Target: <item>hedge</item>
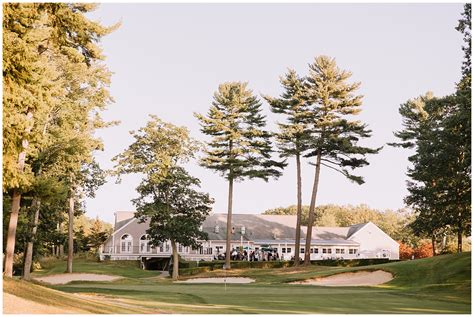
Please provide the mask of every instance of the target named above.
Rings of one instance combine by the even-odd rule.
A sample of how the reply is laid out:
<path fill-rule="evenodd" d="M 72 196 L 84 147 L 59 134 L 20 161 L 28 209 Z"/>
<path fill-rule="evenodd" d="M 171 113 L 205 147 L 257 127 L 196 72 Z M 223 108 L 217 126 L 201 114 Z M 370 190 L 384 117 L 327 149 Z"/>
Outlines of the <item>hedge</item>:
<path fill-rule="evenodd" d="M 350 267 L 363 266 L 381 264 L 390 262 L 390 260 L 386 258 L 379 258 L 377 259 L 364 259 L 342 260 L 334 260 L 330 259 L 314 261 L 311 261 L 312 264 L 314 264 L 322 266 L 335 266 Z"/>
<path fill-rule="evenodd" d="M 184 276 L 188 276 L 220 269 L 222 269 L 226 261 L 180 261 L 179 275 Z M 311 261 L 311 264 L 321 266 L 332 266 L 351 267 L 373 265 L 387 263 L 391 260 L 383 258 L 385 259 L 365 259 L 343 260 L 328 259 L 324 260 Z M 231 268 L 235 269 L 250 268 L 281 268 L 293 266 L 293 261 L 231 261 Z M 172 265 L 170 268 L 170 275 L 172 272 Z"/>

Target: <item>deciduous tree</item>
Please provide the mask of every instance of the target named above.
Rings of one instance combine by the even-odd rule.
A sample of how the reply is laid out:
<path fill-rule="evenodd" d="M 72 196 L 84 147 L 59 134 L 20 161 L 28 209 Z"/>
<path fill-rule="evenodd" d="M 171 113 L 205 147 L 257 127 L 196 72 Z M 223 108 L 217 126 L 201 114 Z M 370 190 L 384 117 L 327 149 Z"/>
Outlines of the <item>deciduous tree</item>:
<path fill-rule="evenodd" d="M 146 232 L 150 235 L 152 245 L 156 246 L 169 240 L 171 242 L 173 258 L 173 267 L 172 278 L 177 279 L 179 275 L 179 260 L 177 244 L 186 247 L 199 248 L 202 240 L 207 240 L 207 233 L 201 231 L 200 227 L 212 209 L 212 205 L 213 201 L 207 193 L 200 192 L 195 189 L 201 183 L 198 179 L 191 176 L 181 167 L 177 166 L 173 166 L 168 171 L 165 177 L 159 181 L 155 182 L 148 178 L 143 179 L 137 190 L 139 197 L 133 200 L 134 203 L 137 208 L 136 217 L 143 221 L 149 220 L 149 228 Z"/>

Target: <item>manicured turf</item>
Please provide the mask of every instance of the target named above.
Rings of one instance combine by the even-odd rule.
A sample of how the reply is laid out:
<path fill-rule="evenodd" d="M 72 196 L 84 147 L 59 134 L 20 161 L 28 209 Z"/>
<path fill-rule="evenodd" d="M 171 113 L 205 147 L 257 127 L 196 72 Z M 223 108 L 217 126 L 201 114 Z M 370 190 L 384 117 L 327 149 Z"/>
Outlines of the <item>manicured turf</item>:
<path fill-rule="evenodd" d="M 138 313 L 146 313 L 150 311 L 138 307 L 134 308 L 121 307 L 117 307 L 113 305 L 104 305 L 99 301 L 94 301 L 78 298 L 77 296 L 62 292 L 57 291 L 49 288 L 16 279 L 3 278 L 3 288 L 4 292 L 32 301 L 47 305 L 58 307 L 74 311 L 78 309 L 81 310 L 96 314 Z"/>
<path fill-rule="evenodd" d="M 201 284 L 186 285 L 173 283 L 168 279 L 140 275 L 139 271 L 129 271 L 125 268 L 118 269 L 116 263 L 96 263 L 92 262 L 76 263 L 76 271 L 115 274 L 125 273 L 128 278 L 114 282 L 77 282 L 52 287 L 65 292 L 76 293 L 100 294 L 127 302 L 130 309 L 176 313 L 360 313 L 471 313 L 471 307 L 471 253 L 465 253 L 461 255 L 446 255 L 433 258 L 353 268 L 342 268 L 313 266 L 296 270 L 292 268 L 278 269 L 247 269 L 231 271 L 224 274 L 250 277 L 256 279 L 256 283 L 243 285 L 223 285 Z M 392 272 L 396 277 L 390 283 L 376 287 L 322 287 L 307 285 L 288 285 L 286 282 L 342 272 L 368 269 L 372 270 L 381 269 Z M 213 271 L 198 276 L 222 276 L 224 271 Z M 156 272 L 146 272 L 152 276 L 156 276 Z"/>
<path fill-rule="evenodd" d="M 76 272 L 104 274 L 118 275 L 130 278 L 142 278 L 158 276 L 160 273 L 156 271 L 147 271 L 140 268 L 136 261 L 116 261 L 98 262 L 94 260 L 84 258 L 79 258 L 73 260 L 73 271 Z M 39 276 L 64 273 L 66 270 L 66 266 L 67 262 L 62 260 L 53 260 L 51 259 L 46 262 L 41 262 L 42 269 L 34 272 L 32 276 Z"/>

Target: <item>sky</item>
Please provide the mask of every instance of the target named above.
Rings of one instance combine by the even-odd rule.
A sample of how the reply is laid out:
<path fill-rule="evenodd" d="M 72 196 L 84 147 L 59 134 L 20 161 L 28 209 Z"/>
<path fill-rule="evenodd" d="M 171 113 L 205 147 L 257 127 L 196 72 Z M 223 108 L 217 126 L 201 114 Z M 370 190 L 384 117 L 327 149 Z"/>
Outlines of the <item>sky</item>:
<path fill-rule="evenodd" d="M 266 94 L 276 96 L 283 92 L 278 79 L 291 67 L 302 76 L 307 74 L 309 65 L 319 54 L 334 57 L 339 67 L 353 73 L 351 81 L 361 81 L 360 94 L 364 95 L 362 113 L 357 117 L 371 128 L 374 136 L 360 143 L 366 146 L 385 148 L 378 154 L 369 156 L 370 165 L 355 171 L 367 181 L 362 186 L 350 182 L 336 171 L 322 169 L 317 204 L 365 205 L 382 210 L 403 208 L 407 177 L 408 157 L 413 152 L 387 146 L 387 142 L 395 141 L 393 132 L 402 128 L 398 107 L 404 102 L 430 91 L 439 97 L 454 92 L 455 84 L 461 77 L 462 49 L 462 35 L 454 29 L 463 9 L 461 4 L 194 4 L 149 4 L 103 4 L 89 17 L 108 26 L 121 21 L 121 27 L 103 39 L 101 44 L 106 56 L 106 64 L 113 73 L 110 90 L 115 102 L 102 115 L 107 120 L 120 120 L 120 125 L 102 130 L 96 134 L 104 141 L 105 150 L 96 154 L 96 158 L 104 168 L 114 168 L 111 159 L 134 141 L 129 132 L 145 125 L 151 113 L 176 125 L 188 127 L 192 137 L 204 141 L 209 139 L 200 132 L 200 126 L 193 113 L 207 113 L 219 84 L 228 81 L 245 81 L 256 95 Z M 276 180 L 245 180 L 234 185 L 233 213 L 261 213 L 268 209 L 296 204 L 296 174 L 294 160 L 290 158 L 282 176 Z M 135 189 L 140 181 L 140 175 L 127 175 L 119 185 L 113 177 L 96 192 L 96 197 L 86 199 L 86 215 L 113 222 L 115 211 L 135 210 L 131 200 L 137 196 Z M 190 174 L 201 179 L 201 190 L 209 193 L 215 200 L 213 212 L 227 212 L 227 183 L 219 174 L 199 166 L 195 160 L 185 166 Z M 303 165 L 303 203 L 309 205 L 314 169 L 306 159 Z M 276 122 L 285 119 L 270 112 L 268 104 L 262 100 L 268 129 L 276 132 Z"/>

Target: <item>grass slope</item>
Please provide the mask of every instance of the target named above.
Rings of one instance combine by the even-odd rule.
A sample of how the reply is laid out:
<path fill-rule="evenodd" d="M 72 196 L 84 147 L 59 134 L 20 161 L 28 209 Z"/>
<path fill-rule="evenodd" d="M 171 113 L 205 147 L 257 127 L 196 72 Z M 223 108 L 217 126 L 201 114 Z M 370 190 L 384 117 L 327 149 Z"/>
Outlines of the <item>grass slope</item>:
<path fill-rule="evenodd" d="M 75 264 L 75 271 L 123 275 L 127 274 L 127 279 L 111 282 L 75 282 L 65 285 L 57 285 L 52 288 L 70 293 L 100 294 L 101 298 L 118 301 L 126 306 L 114 308 L 119 311 L 126 308 L 140 310 L 179 313 L 364 313 L 471 313 L 470 293 L 471 289 L 471 253 L 465 253 L 461 255 L 447 255 L 424 259 L 353 268 L 344 268 L 313 266 L 296 269 L 291 268 L 277 269 L 250 269 L 234 270 L 230 272 L 216 271 L 201 274 L 198 276 L 222 276 L 223 274 L 256 278 L 256 283 L 244 285 L 228 285 L 225 290 L 224 285 L 200 284 L 173 284 L 169 279 L 157 278 L 155 272 L 144 272 L 130 268 L 130 272 L 116 263 L 107 263 L 87 262 Z M 287 282 L 351 271 L 381 269 L 392 272 L 395 277 L 390 283 L 376 287 L 323 287 L 307 285 L 288 285 Z M 57 272 L 55 267 L 47 272 Z"/>
<path fill-rule="evenodd" d="M 46 305 L 57 307 L 64 308 L 72 312 L 76 311 L 84 311 L 95 314 L 139 313 L 147 313 L 150 311 L 137 307 L 130 308 L 124 307 L 118 307 L 111 305 L 105 305 L 101 301 L 82 299 L 70 294 L 58 291 L 32 283 L 15 279 L 3 278 L 3 291 L 5 292 L 28 300 Z"/>
<path fill-rule="evenodd" d="M 117 275 L 130 278 L 140 278 L 153 277 L 159 275 L 159 272 L 153 271 L 147 271 L 143 270 L 138 266 L 136 261 L 115 261 L 99 262 L 89 259 L 80 257 L 82 258 L 75 258 L 73 262 L 73 271 L 77 273 L 93 273 L 100 274 Z M 60 260 L 52 258 L 45 262 L 44 260 L 41 264 L 43 269 L 32 272 L 34 276 L 40 276 L 56 274 L 61 274 L 65 272 L 67 263 L 65 260 Z"/>

